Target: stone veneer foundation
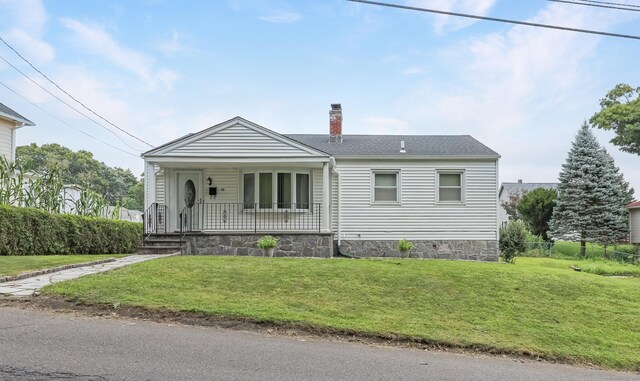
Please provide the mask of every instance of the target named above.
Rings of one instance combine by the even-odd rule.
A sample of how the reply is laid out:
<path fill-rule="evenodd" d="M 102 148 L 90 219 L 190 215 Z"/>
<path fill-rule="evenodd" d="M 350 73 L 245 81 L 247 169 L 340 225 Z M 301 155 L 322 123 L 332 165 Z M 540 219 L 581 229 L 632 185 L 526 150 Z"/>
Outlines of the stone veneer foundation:
<path fill-rule="evenodd" d="M 185 243 L 181 250 L 183 255 L 215 255 L 248 256 L 264 256 L 263 250 L 257 247 L 257 240 L 267 234 L 245 233 L 189 233 L 184 238 Z M 278 245 L 274 253 L 274 257 L 333 257 L 333 239 L 332 234 L 308 233 L 289 233 L 287 234 L 270 234 L 278 239 Z"/>
<path fill-rule="evenodd" d="M 414 241 L 409 257 L 414 258 L 449 259 L 487 261 L 497 261 L 499 256 L 498 251 L 498 241 L 469 240 L 455 240 L 445 241 L 441 240 L 427 241 Z M 343 254 L 360 257 L 401 257 L 401 254 L 397 248 L 398 241 L 392 240 L 342 240 L 339 250 Z"/>

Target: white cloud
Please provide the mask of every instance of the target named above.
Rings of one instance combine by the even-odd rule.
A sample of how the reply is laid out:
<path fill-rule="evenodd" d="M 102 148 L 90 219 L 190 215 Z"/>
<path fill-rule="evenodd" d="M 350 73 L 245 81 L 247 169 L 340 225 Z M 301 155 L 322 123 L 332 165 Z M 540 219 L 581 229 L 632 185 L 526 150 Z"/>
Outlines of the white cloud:
<path fill-rule="evenodd" d="M 411 67 L 402 71 L 403 74 L 406 75 L 416 75 L 424 73 L 424 68 L 420 67 Z"/>
<path fill-rule="evenodd" d="M 345 131 L 345 133 L 354 134 L 352 133 L 371 134 L 404 134 L 408 133 L 408 123 L 403 120 L 395 118 L 374 116 L 375 117 L 366 117 L 356 124 L 361 127 L 362 131 L 356 129 L 353 131 Z"/>
<path fill-rule="evenodd" d="M 263 15 L 259 17 L 259 19 L 265 21 L 273 23 L 294 23 L 299 21 L 303 18 L 302 15 L 294 12 L 289 12 L 283 11 L 267 15 Z"/>
<path fill-rule="evenodd" d="M 86 50 L 91 53 L 103 56 L 113 63 L 135 74 L 145 82 L 152 88 L 156 87 L 158 83 L 164 85 L 166 89 L 170 89 L 175 80 L 179 78 L 179 75 L 168 69 L 155 69 L 153 59 L 137 51 L 120 46 L 113 38 L 110 34 L 105 31 L 103 27 L 95 24 L 84 23 L 74 19 L 64 18 L 60 20 L 64 26 L 74 32 L 77 42 Z"/>
<path fill-rule="evenodd" d="M 485 17 L 495 4 L 497 0 L 407 0 L 405 5 L 416 7 L 449 12 L 466 13 Z M 439 14 L 434 16 L 435 20 L 432 26 L 437 33 L 442 33 L 447 28 L 453 30 L 461 29 L 479 21 L 474 19 Z"/>
<path fill-rule="evenodd" d="M 507 32 L 494 33 L 465 40 L 447 49 L 440 57 L 451 71 L 446 77 L 454 77 L 455 81 L 440 82 L 436 79 L 421 83 L 418 89 L 402 101 L 403 115 L 412 122 L 417 121 L 430 126 L 428 131 L 414 131 L 420 133 L 469 133 L 500 153 L 503 158 L 501 162 L 501 177 L 506 180 L 526 177 L 528 181 L 554 181 L 575 134 L 582 121 L 590 116 L 598 99 L 602 96 L 602 85 L 598 80 L 597 49 L 602 38 L 590 35 L 513 25 Z M 608 29 L 623 21 L 613 13 L 595 12 L 585 7 L 570 7 L 552 4 L 529 21 L 548 24 L 559 24 L 579 28 Z"/>
<path fill-rule="evenodd" d="M 16 49 L 28 59 L 33 60 L 37 63 L 47 63 L 52 61 L 55 56 L 54 48 L 43 40 L 44 29 L 48 19 L 44 6 L 40 0 L 0 0 L 0 13 L 4 13 L 3 16 L 4 24 L 8 26 L 8 30 L 4 31 L 3 35 L 9 44 L 13 45 Z"/>
<path fill-rule="evenodd" d="M 170 39 L 157 44 L 157 48 L 164 54 L 168 56 L 172 56 L 178 53 L 182 52 L 186 50 L 185 46 L 181 43 L 182 37 L 177 31 L 173 31 L 172 35 Z"/>

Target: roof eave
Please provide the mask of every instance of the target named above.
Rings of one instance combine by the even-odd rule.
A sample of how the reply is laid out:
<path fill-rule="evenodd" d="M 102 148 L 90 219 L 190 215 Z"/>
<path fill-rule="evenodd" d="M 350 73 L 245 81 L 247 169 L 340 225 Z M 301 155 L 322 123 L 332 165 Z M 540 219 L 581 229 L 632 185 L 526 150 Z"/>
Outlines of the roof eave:
<path fill-rule="evenodd" d="M 20 123 L 21 125 L 14 127 L 16 128 L 20 128 L 24 126 L 35 126 L 35 124 L 31 121 L 25 118 L 22 118 L 2 112 L 0 112 L 0 117 L 6 119 L 10 120 L 14 122 Z"/>
<path fill-rule="evenodd" d="M 337 159 L 356 159 L 360 160 L 381 159 L 393 160 L 422 159 L 441 160 L 448 159 L 471 160 L 475 159 L 490 160 L 496 160 L 502 157 L 499 155 L 410 155 L 406 154 L 392 155 L 378 155 L 374 154 L 370 155 L 345 155 L 335 154 L 337 155 L 331 155 Z"/>

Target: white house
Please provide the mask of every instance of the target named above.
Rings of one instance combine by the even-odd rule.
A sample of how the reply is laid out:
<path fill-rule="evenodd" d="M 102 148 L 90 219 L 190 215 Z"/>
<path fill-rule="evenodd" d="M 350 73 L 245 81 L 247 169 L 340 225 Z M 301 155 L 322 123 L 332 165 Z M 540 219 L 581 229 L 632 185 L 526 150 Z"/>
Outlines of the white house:
<path fill-rule="evenodd" d="M 3 156 L 10 161 L 15 161 L 16 139 L 16 130 L 24 126 L 34 126 L 35 124 L 29 120 L 0 102 L 0 156 Z"/>
<path fill-rule="evenodd" d="M 503 203 L 508 203 L 513 196 L 519 198 L 525 195 L 525 194 L 538 188 L 551 189 L 557 189 L 558 183 L 524 183 L 521 178 L 516 182 L 503 182 L 500 187 L 498 194 L 499 203 L 498 218 L 501 227 L 510 219 L 504 207 L 503 208 Z"/>
<path fill-rule="evenodd" d="M 640 201 L 625 205 L 629 212 L 630 241 L 631 243 L 640 244 Z"/>
<path fill-rule="evenodd" d="M 280 237 L 280 244 L 275 255 L 332 256 L 337 249 L 342 254 L 356 256 L 395 256 L 397 241 L 404 238 L 414 242 L 413 256 L 426 257 L 496 260 L 498 227 L 498 154 L 469 135 L 342 135 L 342 108 L 335 103 L 330 111 L 330 134 L 280 134 L 239 117 L 234 118 L 199 132 L 187 135 L 144 153 L 145 167 L 145 228 L 148 244 L 156 245 L 159 233 L 187 232 L 183 252 L 197 254 L 257 254 L 255 242 L 260 235 L 270 234 Z"/>

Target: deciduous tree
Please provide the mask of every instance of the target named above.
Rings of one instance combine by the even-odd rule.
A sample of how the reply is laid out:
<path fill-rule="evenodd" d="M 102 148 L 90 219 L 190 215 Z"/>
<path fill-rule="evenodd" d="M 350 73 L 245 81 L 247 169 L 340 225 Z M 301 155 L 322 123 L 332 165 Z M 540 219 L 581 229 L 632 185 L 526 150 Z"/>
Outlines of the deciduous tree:
<path fill-rule="evenodd" d="M 552 215 L 557 193 L 554 189 L 536 188 L 530 192 L 526 193 L 517 205 L 517 209 L 523 220 L 533 235 L 541 235 L 545 241 L 548 240 L 547 232 L 549 228 L 549 221 Z"/>
<path fill-rule="evenodd" d="M 590 122 L 595 127 L 605 130 L 613 130 L 615 135 L 610 142 L 618 147 L 623 151 L 640 155 L 640 87 L 634 89 L 630 86 L 626 84 L 617 84 L 600 102 L 601 110 L 591 117 Z"/>

